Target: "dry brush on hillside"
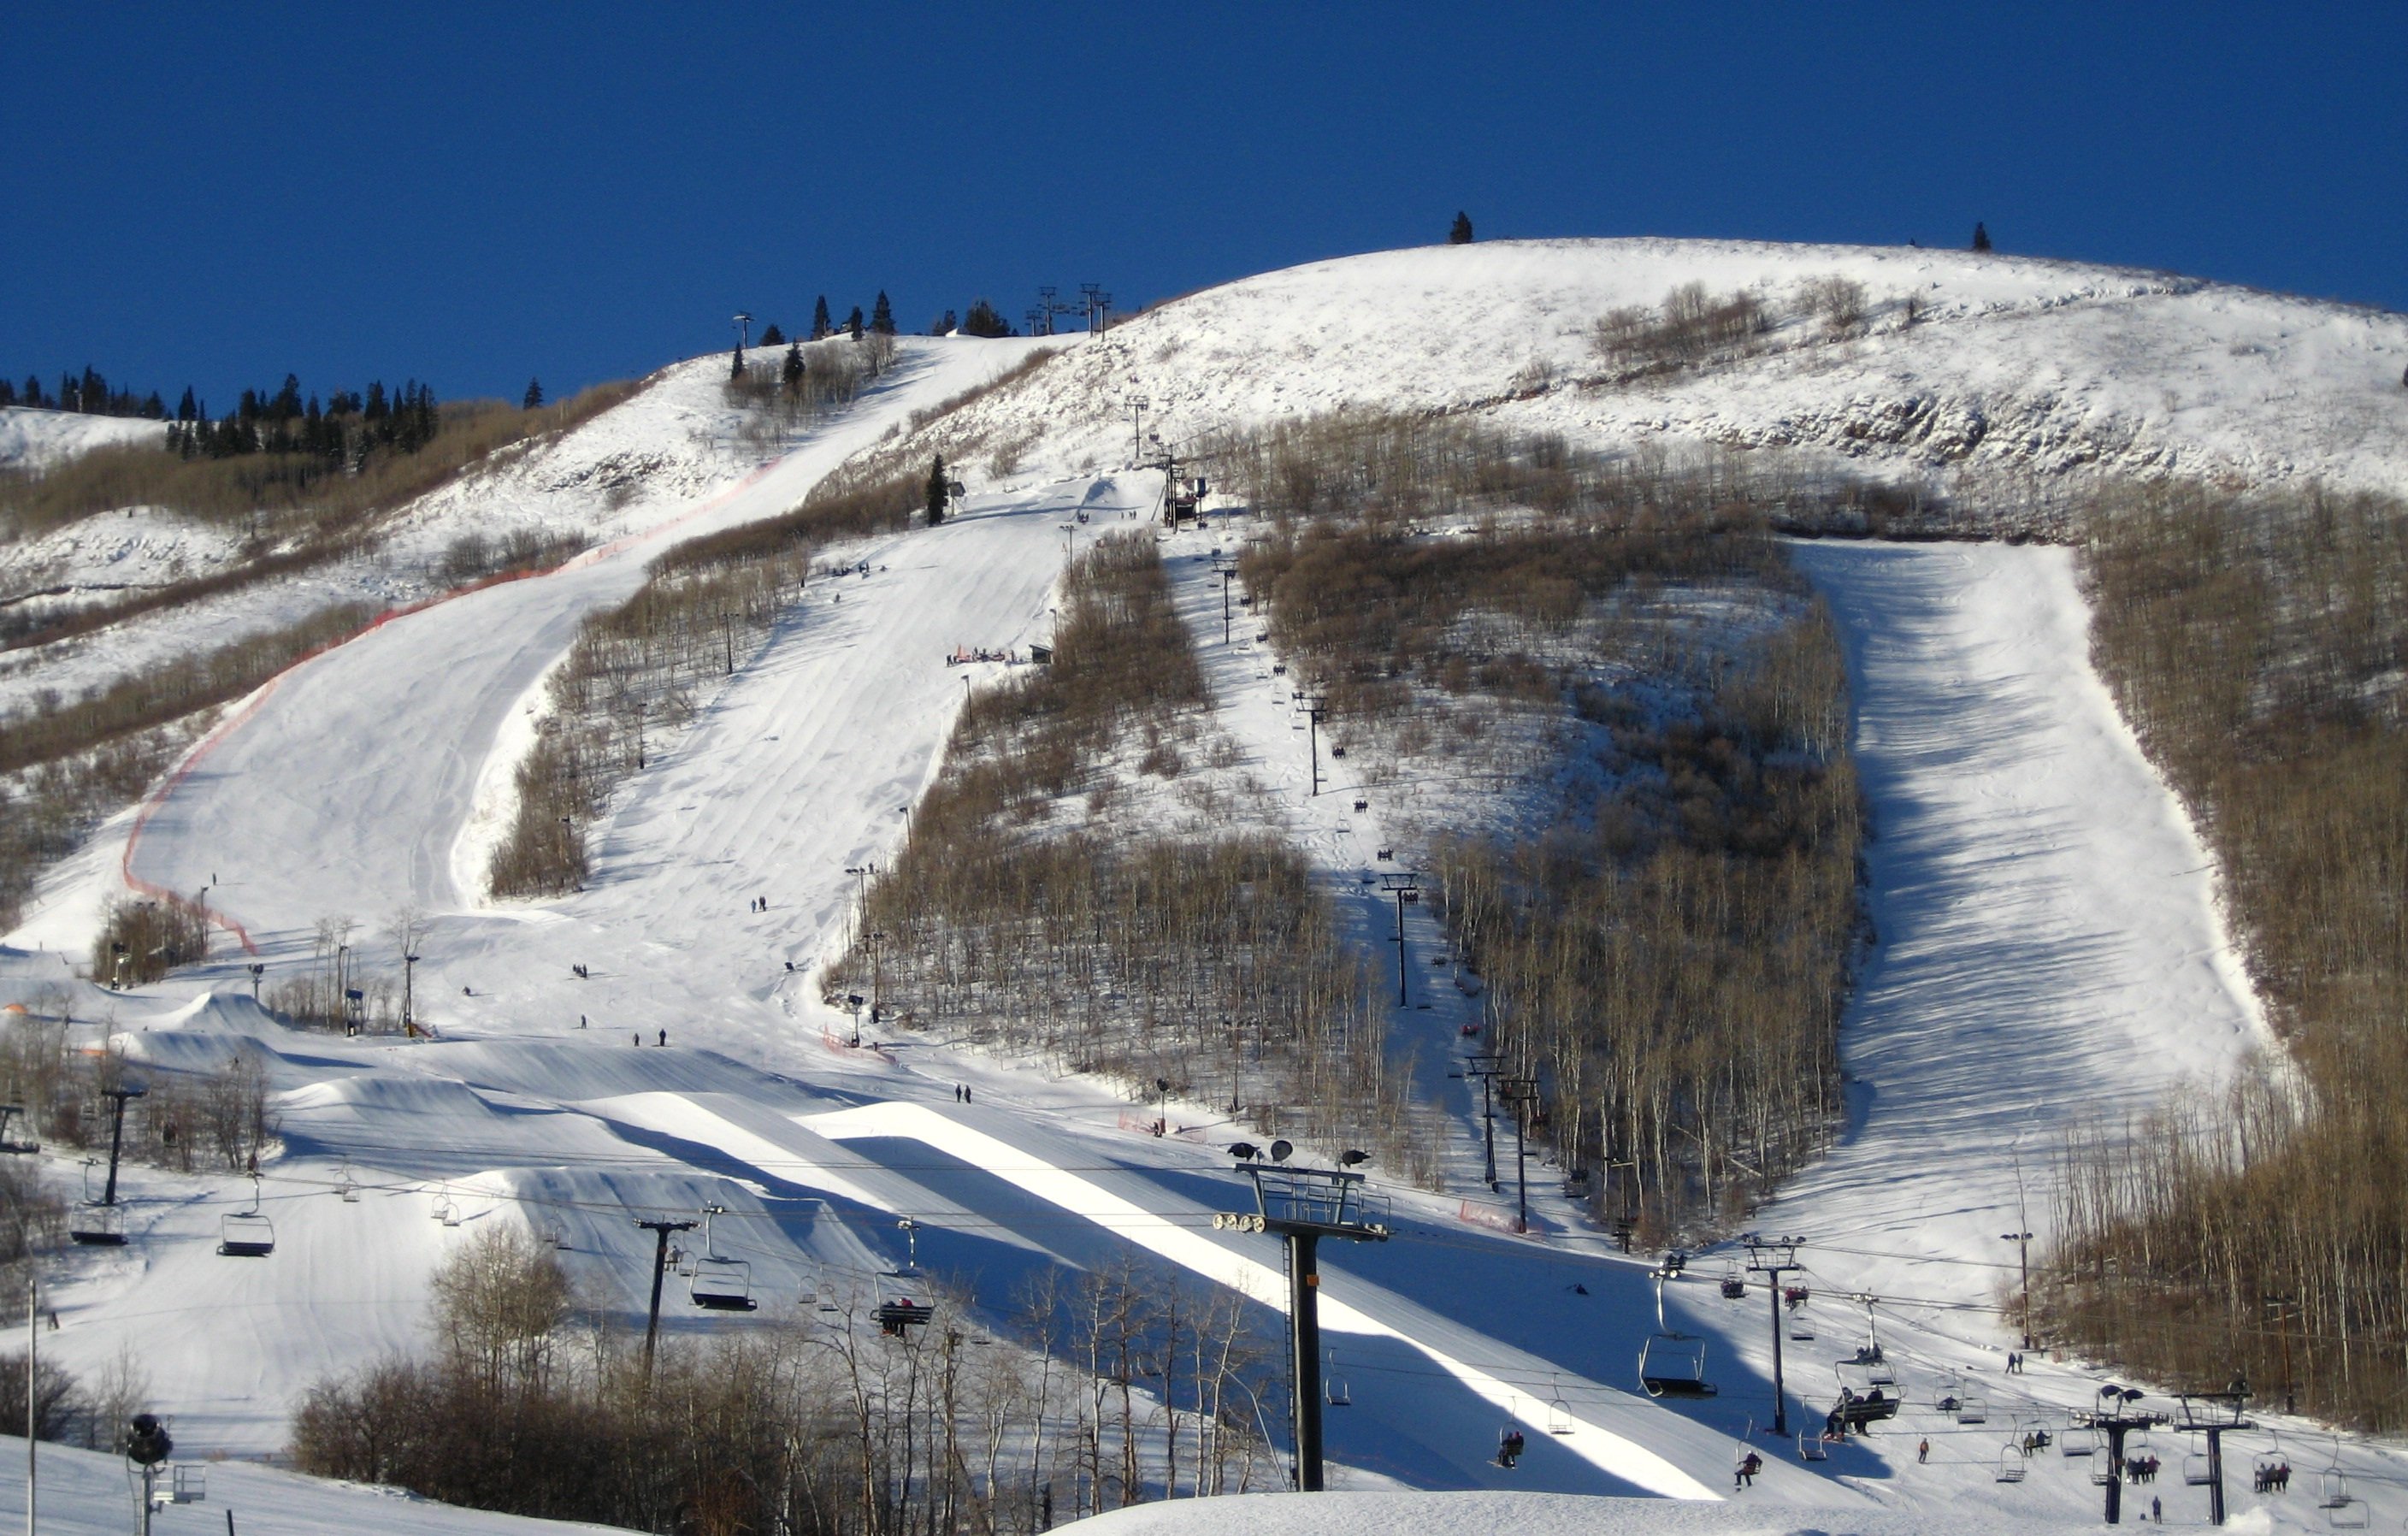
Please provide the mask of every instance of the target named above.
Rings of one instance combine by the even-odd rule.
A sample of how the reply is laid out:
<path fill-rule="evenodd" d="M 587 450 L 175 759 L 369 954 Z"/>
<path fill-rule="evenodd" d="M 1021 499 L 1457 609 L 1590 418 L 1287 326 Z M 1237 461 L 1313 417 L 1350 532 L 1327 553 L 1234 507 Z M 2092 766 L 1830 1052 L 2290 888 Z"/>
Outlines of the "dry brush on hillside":
<path fill-rule="evenodd" d="M 1632 1213 L 1651 1234 L 1740 1212 L 1824 1146 L 1838 1095 L 1837 1036 L 1857 931 L 1858 798 L 1847 742 L 1846 684 L 1835 634 L 1762 524 L 1761 488 L 1741 476 L 1589 461 L 1549 440 L 1516 442 L 1459 425 L 1354 418 L 1282 429 L 1241 453 L 1282 526 L 1240 562 L 1246 587 L 1267 605 L 1271 639 L 1329 707 L 1328 732 L 1363 782 L 1440 797 L 1421 839 L 1450 938 L 1481 983 L 1488 1046 L 1541 1086 L 1538 1121 L 1566 1167 L 1611 1170 L 1589 1187 L 1601 1214 Z"/>
<path fill-rule="evenodd" d="M 832 995 L 872 994 L 903 1024 L 1041 1052 L 1071 1069 L 1111 1074 L 1144 1090 L 1221 1100 L 1235 1097 L 1267 1130 L 1383 1151 L 1409 1176 L 1421 1168 L 1380 1031 L 1368 1015 L 1360 958 L 1346 951 L 1305 859 L 1275 834 L 1229 831 L 1165 838 L 1114 818 L 1115 764 L 1125 758 L 1141 776 L 1178 777 L 1210 698 L 1150 536 L 1122 533 L 1098 540 L 1069 569 L 1053 664 L 971 697 L 950 743 L 945 772 L 914 812 L 909 838 L 894 867 L 869 885 L 864 934 L 828 978 Z"/>
<path fill-rule="evenodd" d="M 2408 1424 L 2408 509 L 2381 499 L 2305 493 L 2239 497 L 2180 485 L 2118 494 L 2095 508 L 2085 568 L 2095 602 L 2094 656 L 2147 750 L 2183 796 L 2215 852 L 2250 969 L 2294 1057 L 2193 1095 L 2141 1127 L 2094 1128 L 2071 1148 L 2064 1166 L 2062 1241 L 2043 1291 L 2055 1331 L 2080 1349 L 2167 1379 L 2223 1380 L 2237 1372 L 2280 1386 L 2289 1359 L 2301 1409 L 2384 1429 Z"/>

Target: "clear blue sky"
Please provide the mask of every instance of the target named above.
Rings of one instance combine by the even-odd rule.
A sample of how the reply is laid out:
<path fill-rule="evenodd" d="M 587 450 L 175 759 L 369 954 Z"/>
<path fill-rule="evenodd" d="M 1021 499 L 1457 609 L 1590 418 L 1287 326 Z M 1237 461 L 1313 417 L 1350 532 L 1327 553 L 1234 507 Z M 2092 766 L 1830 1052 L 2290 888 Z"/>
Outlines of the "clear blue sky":
<path fill-rule="evenodd" d="M 517 393 L 536 374 L 555 393 L 726 343 L 735 309 L 795 327 L 824 291 L 838 314 L 885 288 L 907 329 L 986 294 L 1017 323 L 1039 283 L 1103 282 L 1125 305 L 1308 259 L 1438 239 L 1459 207 L 1484 236 L 1670 235 L 1956 245 L 1984 219 L 2001 250 L 2160 267 L 2408 309 L 2408 5 L 1731 6 L 1576 4 L 989 5 L 116 6 L 18 0 L 0 26 L 0 371 L 82 367 L 169 395 L 191 381 L 217 406 L 293 368 L 315 390 L 414 374 L 446 396 Z"/>

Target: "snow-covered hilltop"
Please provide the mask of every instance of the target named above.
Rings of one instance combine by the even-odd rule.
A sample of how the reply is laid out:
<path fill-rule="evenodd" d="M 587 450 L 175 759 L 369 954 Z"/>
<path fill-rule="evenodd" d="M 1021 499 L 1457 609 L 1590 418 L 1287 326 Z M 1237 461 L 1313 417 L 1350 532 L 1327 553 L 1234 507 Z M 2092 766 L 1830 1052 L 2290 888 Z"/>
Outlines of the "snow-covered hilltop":
<path fill-rule="evenodd" d="M 1145 398 L 1141 430 L 1183 446 L 1213 429 L 1348 407 L 1392 411 L 1478 411 L 1511 428 L 1559 431 L 1580 443 L 1798 448 L 1874 478 L 1956 486 L 1965 477 L 2198 476 L 2408 491 L 2408 316 L 2127 268 L 1935 250 L 1659 239 L 1509 241 L 1382 252 L 1312 264 L 1218 286 L 1157 307 L 921 435 L 934 446 L 1026 442 L 1023 462 L 1068 469 L 1125 459 L 1134 441 L 1130 401 Z M 1704 360 L 1656 370 L 1614 366 L 1594 345 L 1596 323 L 1615 309 L 1661 310 L 1670 291 L 1695 282 L 1711 301 L 1748 294 L 1760 306 L 1761 328 Z M 1837 326 L 1812 293 L 1836 277 L 1860 288 L 1860 316 Z"/>
<path fill-rule="evenodd" d="M 165 423 L 149 419 L 86 414 L 24 407 L 0 407 L 0 467 L 42 470 L 97 447 L 121 443 L 156 443 L 164 440 Z"/>

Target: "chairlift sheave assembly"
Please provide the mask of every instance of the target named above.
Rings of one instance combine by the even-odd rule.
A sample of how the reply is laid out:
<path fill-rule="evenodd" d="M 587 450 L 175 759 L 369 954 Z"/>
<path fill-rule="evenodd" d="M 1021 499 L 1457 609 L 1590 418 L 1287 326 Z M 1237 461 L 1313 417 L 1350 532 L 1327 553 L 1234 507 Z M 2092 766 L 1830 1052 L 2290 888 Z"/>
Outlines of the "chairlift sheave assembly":
<path fill-rule="evenodd" d="M 1638 1368 L 1642 1387 L 1650 1397 L 1703 1398 L 1715 1396 L 1718 1388 L 1705 1377 L 1706 1341 L 1670 1329 L 1666 1320 L 1663 1304 L 1664 1281 L 1679 1273 L 1685 1263 L 1685 1255 L 1671 1255 L 1654 1272 L 1658 1329 L 1643 1343 Z"/>

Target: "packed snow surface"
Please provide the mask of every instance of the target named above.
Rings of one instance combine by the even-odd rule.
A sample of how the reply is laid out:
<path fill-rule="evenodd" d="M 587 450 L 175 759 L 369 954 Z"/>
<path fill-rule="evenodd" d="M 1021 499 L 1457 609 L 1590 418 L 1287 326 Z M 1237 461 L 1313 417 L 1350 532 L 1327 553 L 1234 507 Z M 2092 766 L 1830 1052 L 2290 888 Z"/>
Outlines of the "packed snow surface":
<path fill-rule="evenodd" d="M 244 1536 L 322 1536 L 330 1531 L 358 1532 L 365 1536 L 566 1536 L 569 1532 L 618 1530 L 590 1524 L 535 1520 L 466 1510 L 425 1500 L 397 1489 L 327 1482 L 239 1462 L 185 1462 L 179 1445 L 177 1460 L 200 1476 L 199 1499 L 156 1509 L 150 1529 L 159 1536 L 209 1536 L 236 1529 Z M 118 1457 L 45 1444 L 39 1449 L 39 1530 L 46 1536 L 121 1536 L 135 1526 L 136 1506 L 126 1463 Z M 0 1509 L 11 1519 L 23 1508 L 26 1481 L 24 1444 L 21 1438 L 0 1436 Z M 163 1471 L 158 1487 L 172 1488 L 172 1475 Z"/>

